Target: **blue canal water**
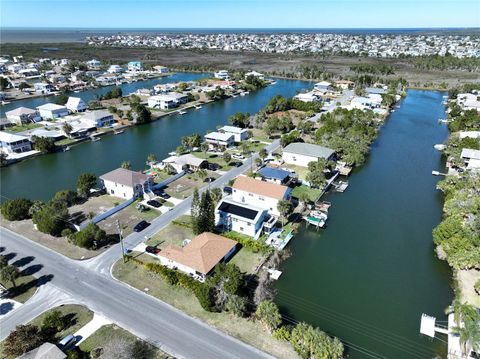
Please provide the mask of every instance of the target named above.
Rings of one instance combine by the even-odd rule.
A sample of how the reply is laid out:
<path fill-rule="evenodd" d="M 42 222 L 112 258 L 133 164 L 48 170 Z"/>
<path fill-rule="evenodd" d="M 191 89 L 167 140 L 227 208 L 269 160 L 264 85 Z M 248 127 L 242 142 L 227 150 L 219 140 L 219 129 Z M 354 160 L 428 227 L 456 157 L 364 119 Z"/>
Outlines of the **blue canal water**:
<path fill-rule="evenodd" d="M 421 358 L 446 357 L 446 346 L 439 340 L 432 341 L 419 335 L 420 315 L 425 312 L 445 321 L 444 310 L 452 300 L 452 291 L 449 285 L 451 273 L 447 265 L 435 257 L 431 231 L 442 219 L 442 194 L 435 188 L 439 178 L 431 175 L 431 171 L 444 169 L 444 161 L 433 145 L 444 141 L 448 134 L 447 128 L 436 121 L 445 116 L 440 92 L 410 90 L 398 110 L 390 115 L 372 148 L 371 155 L 366 165 L 356 170 L 349 178 L 349 187 L 345 193 L 332 194 L 326 198 L 332 202 L 326 229 L 318 230 L 303 227 L 291 243 L 292 257 L 282 264 L 283 274 L 277 284 L 278 293 L 277 302 L 286 313 L 297 321 L 307 321 L 345 340 L 349 358 Z"/>
<path fill-rule="evenodd" d="M 0 169 L 2 199 L 22 196 L 33 199 L 48 200 L 57 190 L 73 188 L 79 173 L 90 172 L 100 175 L 116 168 L 124 161 L 130 161 L 134 169 L 139 170 L 144 168 L 148 154 L 153 153 L 159 158 L 164 158 L 179 145 L 181 137 L 194 133 L 204 134 L 220 125 L 228 124 L 228 117 L 237 112 L 257 113 L 274 96 L 278 94 L 288 97 L 295 95 L 299 91 L 312 87 L 311 83 L 303 81 L 279 80 L 275 84 L 251 93 L 247 96 L 232 98 L 203 106 L 201 110 L 190 110 L 186 115 L 171 115 L 148 124 L 127 129 L 121 136 L 106 136 L 97 142 L 88 142 L 72 147 L 70 151 L 40 156 Z M 141 88 L 150 88 L 159 83 L 187 81 L 206 76 L 206 74 L 179 73 L 169 77 L 122 85 L 123 93 L 129 93 Z M 5 111 L 9 110 L 8 106 L 24 106 L 32 108 L 47 102 L 54 101 L 52 97 L 20 101 L 7 105 Z M 75 94 L 87 101 L 94 99 L 95 95 L 105 93 L 109 88 L 102 88 Z"/>

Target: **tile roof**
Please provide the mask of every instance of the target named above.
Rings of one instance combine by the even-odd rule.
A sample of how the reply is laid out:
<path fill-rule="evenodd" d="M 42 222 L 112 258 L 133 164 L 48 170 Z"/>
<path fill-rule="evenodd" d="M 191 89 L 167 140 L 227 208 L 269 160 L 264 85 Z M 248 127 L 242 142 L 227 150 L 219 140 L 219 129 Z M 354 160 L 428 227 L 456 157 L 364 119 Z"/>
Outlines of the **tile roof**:
<path fill-rule="evenodd" d="M 267 197 L 274 198 L 280 200 L 284 199 L 289 187 L 281 185 L 258 180 L 249 177 L 243 176 L 239 176 L 235 181 L 232 187 L 235 189 L 243 191 L 248 192 Z"/>
<path fill-rule="evenodd" d="M 169 246 L 158 254 L 160 256 L 191 268 L 200 273 L 207 274 L 237 245 L 236 241 L 209 232 L 205 232 L 195 237 L 186 246 L 182 248 L 174 246 Z"/>

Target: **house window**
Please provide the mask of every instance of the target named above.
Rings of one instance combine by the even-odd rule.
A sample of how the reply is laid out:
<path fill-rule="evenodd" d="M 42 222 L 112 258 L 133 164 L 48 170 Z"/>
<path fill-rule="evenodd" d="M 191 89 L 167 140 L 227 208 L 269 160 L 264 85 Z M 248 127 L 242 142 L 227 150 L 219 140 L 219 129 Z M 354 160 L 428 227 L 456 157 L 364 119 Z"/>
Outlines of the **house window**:
<path fill-rule="evenodd" d="M 259 197 L 259 200 L 264 201 L 265 201 L 265 198 L 263 197 Z"/>
<path fill-rule="evenodd" d="M 248 226 L 251 226 L 251 223 L 247 223 Z"/>
<path fill-rule="evenodd" d="M 253 194 L 251 193 L 247 194 L 252 197 L 253 197 Z"/>
<path fill-rule="evenodd" d="M 242 228 L 241 226 L 239 230 L 243 232 L 244 230 L 243 226 Z"/>

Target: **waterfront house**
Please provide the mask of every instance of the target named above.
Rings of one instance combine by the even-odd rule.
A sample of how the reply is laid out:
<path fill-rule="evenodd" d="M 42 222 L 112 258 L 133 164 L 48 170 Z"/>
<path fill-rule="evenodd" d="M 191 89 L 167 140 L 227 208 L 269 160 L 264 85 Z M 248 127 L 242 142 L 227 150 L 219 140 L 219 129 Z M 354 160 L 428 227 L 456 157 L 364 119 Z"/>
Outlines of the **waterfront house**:
<path fill-rule="evenodd" d="M 219 71 L 214 73 L 214 77 L 218 79 L 225 80 L 227 80 L 229 78 L 229 74 L 227 70 L 221 70 Z"/>
<path fill-rule="evenodd" d="M 64 106 L 58 105 L 51 103 L 46 103 L 46 104 L 36 107 L 39 112 L 40 116 L 44 119 L 53 119 L 65 116 L 67 116 L 69 113 L 68 109 Z"/>
<path fill-rule="evenodd" d="M 353 88 L 355 83 L 353 81 L 345 80 L 337 80 L 336 82 L 335 80 L 335 85 L 343 90 L 348 90 L 349 88 Z"/>
<path fill-rule="evenodd" d="M 153 69 L 158 72 L 161 73 L 169 73 L 170 71 L 168 67 L 162 66 L 154 66 Z"/>
<path fill-rule="evenodd" d="M 70 78 L 72 82 L 78 82 L 82 81 L 83 78 L 87 76 L 86 75 L 84 71 L 82 71 L 78 70 L 70 74 Z"/>
<path fill-rule="evenodd" d="M 164 168 L 168 165 L 170 165 L 175 169 L 177 173 L 187 169 L 192 171 L 196 171 L 207 166 L 207 160 L 199 158 L 191 154 L 186 154 L 179 156 L 171 156 L 161 161 L 157 167 Z"/>
<path fill-rule="evenodd" d="M 332 90 L 331 83 L 326 81 L 322 81 L 314 84 L 314 88 L 315 90 L 323 92 L 330 91 Z"/>
<path fill-rule="evenodd" d="M 34 86 L 34 90 L 39 93 L 46 94 L 56 91 L 56 89 L 53 85 L 48 83 L 43 82 L 41 83 L 35 83 Z"/>
<path fill-rule="evenodd" d="M 123 69 L 120 65 L 116 64 L 114 65 L 109 66 L 108 70 L 107 71 L 107 72 L 112 74 L 116 73 L 120 73 L 124 70 Z"/>
<path fill-rule="evenodd" d="M 63 139 L 65 136 L 63 131 L 57 130 L 47 129 L 44 127 L 38 127 L 36 128 L 35 128 L 23 131 L 17 133 L 18 135 L 27 136 L 31 141 L 33 137 L 39 137 L 50 138 L 56 141 Z"/>
<path fill-rule="evenodd" d="M 387 90 L 383 88 L 369 87 L 368 86 L 365 90 L 367 94 L 382 95 L 387 93 Z"/>
<path fill-rule="evenodd" d="M 465 148 L 463 148 L 460 156 L 463 161 L 464 161 L 467 170 L 477 171 L 480 170 L 480 150 L 471 149 Z"/>
<path fill-rule="evenodd" d="M 254 238 L 258 236 L 262 230 L 264 221 L 268 218 L 268 210 L 250 205 L 246 203 L 237 202 L 228 197 L 221 200 L 217 206 L 215 212 L 215 220 L 216 226 L 220 227 L 223 231 L 234 231 Z"/>
<path fill-rule="evenodd" d="M 234 136 L 234 140 L 237 144 L 238 143 L 248 138 L 248 130 L 243 128 L 233 126 L 229 126 L 227 125 L 219 129 L 219 132 L 222 132 L 226 134 L 230 134 Z"/>
<path fill-rule="evenodd" d="M 309 91 L 311 92 L 301 93 L 300 93 L 294 96 L 294 98 L 303 102 L 317 102 L 321 101 L 321 97 L 314 91 Z"/>
<path fill-rule="evenodd" d="M 32 145 L 28 137 L 23 136 L 3 131 L 0 131 L 0 149 L 3 153 L 7 154 L 14 153 L 21 153 L 33 150 L 32 149 Z"/>
<path fill-rule="evenodd" d="M 90 111 L 85 113 L 82 118 L 83 121 L 92 126 L 94 126 L 98 128 L 112 126 L 115 122 L 115 120 L 112 114 L 107 110 L 93 110 L 95 111 Z"/>
<path fill-rule="evenodd" d="M 182 104 L 188 103 L 188 96 L 180 93 L 170 92 L 169 93 L 157 95 L 149 97 L 147 101 L 148 107 L 162 109 L 168 109 L 175 108 Z"/>
<path fill-rule="evenodd" d="M 295 142 L 297 143 L 292 143 L 286 146 L 283 150 L 282 158 L 285 163 L 299 166 L 303 167 L 307 167 L 310 162 L 316 161 L 321 158 L 328 160 L 333 159 L 335 154 L 335 151 L 329 148 L 314 144 Z"/>
<path fill-rule="evenodd" d="M 170 268 L 177 269 L 193 277 L 198 280 L 203 282 L 209 274 L 213 272 L 216 265 L 229 259 L 236 249 L 237 242 L 233 240 L 209 232 L 205 232 L 195 237 L 184 246 L 180 247 L 170 245 L 156 255 L 160 258 L 161 264 Z"/>
<path fill-rule="evenodd" d="M 69 97 L 65 107 L 72 112 L 83 112 L 87 109 L 87 105 L 86 104 L 81 98 L 77 97 Z"/>
<path fill-rule="evenodd" d="M 137 61 L 129 61 L 127 65 L 128 71 L 132 72 L 141 71 L 143 70 L 143 66 L 141 62 Z"/>
<path fill-rule="evenodd" d="M 29 123 L 33 123 L 41 121 L 42 119 L 38 111 L 28 108 L 24 107 L 20 107 L 13 110 L 6 112 L 6 118 L 10 121 L 19 125 Z"/>
<path fill-rule="evenodd" d="M 286 184 L 290 181 L 292 177 L 292 173 L 288 171 L 281 169 L 269 167 L 268 166 L 260 169 L 258 172 L 261 176 L 264 181 L 270 182 L 278 184 Z"/>
<path fill-rule="evenodd" d="M 143 198 L 144 193 L 149 193 L 153 184 L 153 179 L 142 173 L 122 168 L 118 168 L 99 177 L 102 182 L 107 194 L 125 199 L 138 198 Z"/>
<path fill-rule="evenodd" d="M 255 179 L 242 175 L 237 177 L 232 187 L 232 200 L 239 203 L 245 203 L 251 206 L 268 210 L 272 215 L 279 216 L 280 214 L 277 208 L 278 202 L 282 200 L 289 200 L 290 198 L 291 189 L 286 186 L 277 184 Z"/>
<path fill-rule="evenodd" d="M 208 144 L 210 149 L 215 150 L 220 150 L 221 151 L 234 145 L 234 135 L 229 133 L 213 132 L 212 132 L 205 135 L 204 138 L 207 143 Z"/>
<path fill-rule="evenodd" d="M 99 69 L 101 66 L 101 62 L 99 60 L 93 59 L 86 62 L 88 68 L 91 69 Z"/>
<path fill-rule="evenodd" d="M 265 77 L 264 74 L 254 71 L 250 71 L 252 72 L 249 72 L 245 74 L 245 78 L 247 78 L 251 76 L 255 77 L 261 80 L 264 80 Z"/>

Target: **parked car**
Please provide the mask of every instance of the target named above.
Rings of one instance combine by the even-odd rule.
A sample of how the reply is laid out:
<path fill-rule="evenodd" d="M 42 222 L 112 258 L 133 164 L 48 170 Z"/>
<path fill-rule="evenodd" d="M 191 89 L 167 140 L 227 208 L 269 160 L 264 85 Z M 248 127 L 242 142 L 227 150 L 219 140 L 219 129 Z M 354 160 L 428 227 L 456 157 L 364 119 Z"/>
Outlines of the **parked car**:
<path fill-rule="evenodd" d="M 234 153 L 231 157 L 235 159 L 242 160 L 246 158 L 243 156 L 243 155 Z"/>
<path fill-rule="evenodd" d="M 220 167 L 220 165 L 216 163 L 210 163 L 207 165 L 207 169 L 213 171 L 215 171 L 219 169 Z"/>
<path fill-rule="evenodd" d="M 144 220 L 140 221 L 138 224 L 134 226 L 133 230 L 136 232 L 140 232 L 151 224 Z"/>
<path fill-rule="evenodd" d="M 145 202 L 149 205 L 153 207 L 157 208 L 161 207 L 162 204 L 159 201 L 155 200 L 148 200 L 150 201 Z"/>
<path fill-rule="evenodd" d="M 242 164 L 242 162 L 234 162 L 230 164 L 235 167 L 240 167 Z"/>
<path fill-rule="evenodd" d="M 226 186 L 223 188 L 223 192 L 227 194 L 232 194 L 232 187 Z"/>
<path fill-rule="evenodd" d="M 59 343 L 60 348 L 63 350 L 65 350 L 69 348 L 75 343 L 77 339 L 74 335 L 70 334 L 63 338 Z"/>
<path fill-rule="evenodd" d="M 216 180 L 215 179 L 214 177 L 208 177 L 204 179 L 205 184 L 206 183 L 210 183 Z"/>
<path fill-rule="evenodd" d="M 147 246 L 145 249 L 146 252 L 149 253 L 156 254 L 160 252 L 162 250 L 153 246 Z"/>
<path fill-rule="evenodd" d="M 165 199 L 169 199 L 170 197 L 170 195 L 166 194 L 168 193 L 162 192 L 158 194 L 161 198 Z"/>

